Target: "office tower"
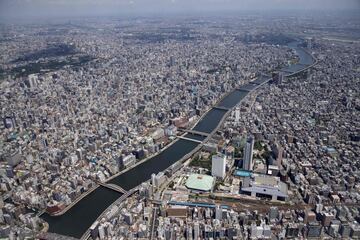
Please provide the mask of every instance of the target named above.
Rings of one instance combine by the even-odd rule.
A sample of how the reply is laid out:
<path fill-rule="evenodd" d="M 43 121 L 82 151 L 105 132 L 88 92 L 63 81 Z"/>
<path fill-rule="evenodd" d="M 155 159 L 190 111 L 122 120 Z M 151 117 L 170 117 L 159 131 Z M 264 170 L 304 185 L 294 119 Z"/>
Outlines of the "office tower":
<path fill-rule="evenodd" d="M 35 74 L 32 74 L 28 75 L 28 83 L 30 88 L 32 88 L 32 89 L 37 87 L 38 83 L 38 76 Z"/>
<path fill-rule="evenodd" d="M 93 222 L 95 223 L 90 227 L 90 234 L 93 239 L 95 239 L 99 236 L 99 232 L 98 221 Z"/>
<path fill-rule="evenodd" d="M 271 220 L 273 220 L 277 218 L 279 214 L 278 208 L 276 207 L 270 207 L 269 218 Z"/>
<path fill-rule="evenodd" d="M 272 160 L 276 160 L 269 163 L 272 165 L 280 166 L 282 162 L 283 158 L 284 149 L 280 144 L 276 143 L 272 145 L 272 151 L 275 159 Z"/>
<path fill-rule="evenodd" d="M 218 206 L 216 206 L 215 211 L 215 218 L 219 220 L 222 220 L 222 214 L 223 216 L 222 208 L 221 208 Z"/>
<path fill-rule="evenodd" d="M 151 181 L 153 189 L 157 188 L 156 187 L 156 175 L 154 172 L 151 176 Z"/>
<path fill-rule="evenodd" d="M 280 84 L 282 84 L 285 78 L 284 73 L 283 72 L 279 72 L 277 83 Z"/>
<path fill-rule="evenodd" d="M 169 65 L 171 67 L 175 65 L 175 60 L 174 56 L 170 56 L 170 60 Z"/>
<path fill-rule="evenodd" d="M 254 139 L 252 136 L 248 138 L 244 148 L 243 168 L 244 170 L 248 170 L 249 171 L 253 170 L 253 153 L 254 143 Z"/>
<path fill-rule="evenodd" d="M 212 156 L 212 176 L 217 177 L 223 179 L 225 176 L 226 160 L 226 156 L 222 154 L 219 153 L 219 154 Z"/>
<path fill-rule="evenodd" d="M 194 239 L 199 239 L 200 235 L 200 231 L 199 224 L 200 223 L 196 222 L 194 224 Z"/>
<path fill-rule="evenodd" d="M 272 80 L 273 82 L 278 84 L 282 84 L 285 79 L 285 77 L 284 72 L 274 72 L 272 75 Z"/>
<path fill-rule="evenodd" d="M 105 239 L 105 230 L 103 225 L 100 225 L 98 229 L 99 233 L 99 238 L 101 239 Z"/>
<path fill-rule="evenodd" d="M 133 223 L 133 217 L 131 213 L 128 212 L 124 214 L 124 216 L 123 214 L 124 220 L 128 225 L 132 225 Z"/>
<path fill-rule="evenodd" d="M 240 119 L 240 108 L 237 107 L 235 110 L 235 122 L 238 123 Z"/>

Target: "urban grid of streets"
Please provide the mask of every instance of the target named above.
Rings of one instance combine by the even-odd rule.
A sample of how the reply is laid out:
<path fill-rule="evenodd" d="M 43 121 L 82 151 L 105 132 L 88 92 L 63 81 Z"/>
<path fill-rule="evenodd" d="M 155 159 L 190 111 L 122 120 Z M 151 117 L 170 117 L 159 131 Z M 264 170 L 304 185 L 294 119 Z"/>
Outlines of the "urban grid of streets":
<path fill-rule="evenodd" d="M 173 172 L 155 173 L 151 180 L 142 184 L 135 193 L 110 207 L 87 231 L 91 239 L 196 239 L 227 238 L 231 239 L 312 238 L 359 238 L 360 164 L 360 113 L 360 49 L 358 20 L 347 17 L 333 19 L 327 16 L 310 17 L 277 17 L 236 16 L 227 18 L 138 19 L 134 20 L 108 19 L 93 19 L 73 20 L 56 24 L 1 25 L 0 52 L 0 94 L 1 118 L 0 161 L 0 236 L 15 239 L 38 236 L 50 239 L 60 236 L 45 232 L 52 228 L 38 215 L 44 211 L 51 215 L 61 214 L 96 187 L 114 175 L 133 166 L 138 162 L 158 153 L 182 134 L 180 130 L 195 125 L 202 115 L 229 92 L 265 74 L 274 77 L 272 81 L 251 92 L 234 108 L 215 134 L 196 153 Z M 280 73 L 283 68 L 298 62 L 297 53 L 287 45 L 295 39 L 301 39 L 301 44 L 318 62 L 310 69 L 290 77 Z"/>

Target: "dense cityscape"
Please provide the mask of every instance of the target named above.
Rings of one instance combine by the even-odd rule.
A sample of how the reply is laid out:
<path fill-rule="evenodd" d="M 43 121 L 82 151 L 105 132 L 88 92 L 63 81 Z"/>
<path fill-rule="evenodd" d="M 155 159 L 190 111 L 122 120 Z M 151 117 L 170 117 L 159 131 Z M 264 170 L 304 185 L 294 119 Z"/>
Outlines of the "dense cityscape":
<path fill-rule="evenodd" d="M 360 32 L 359 17 L 351 15 L 259 15 L 243 14 L 225 16 L 128 18 L 103 17 L 73 18 L 52 23 L 36 22 L 26 23 L 0 23 L 0 104 L 1 108 L 0 165 L 0 238 L 9 239 L 308 239 L 360 239 Z"/>

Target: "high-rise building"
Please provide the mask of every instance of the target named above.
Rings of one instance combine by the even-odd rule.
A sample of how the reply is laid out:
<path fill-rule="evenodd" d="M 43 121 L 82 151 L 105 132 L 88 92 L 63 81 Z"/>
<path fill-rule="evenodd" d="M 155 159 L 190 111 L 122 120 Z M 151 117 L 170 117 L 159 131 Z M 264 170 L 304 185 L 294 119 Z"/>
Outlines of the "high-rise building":
<path fill-rule="evenodd" d="M 226 161 L 226 156 L 222 154 L 218 153 L 217 155 L 212 156 L 212 176 L 217 177 L 222 179 L 225 177 Z"/>
<path fill-rule="evenodd" d="M 274 207 L 270 207 L 269 217 L 271 221 L 272 220 L 273 220 L 277 218 L 279 214 L 278 208 L 273 206 Z"/>
<path fill-rule="evenodd" d="M 274 74 L 273 72 L 272 78 L 273 82 L 278 84 L 282 84 L 285 79 L 285 77 L 284 72 L 275 72 Z"/>
<path fill-rule="evenodd" d="M 243 166 L 243 169 L 246 170 L 250 171 L 253 170 L 253 153 L 254 143 L 254 139 L 252 136 L 248 138 L 244 148 Z"/>
<path fill-rule="evenodd" d="M 90 228 L 90 232 L 91 236 L 93 239 L 97 239 L 97 238 L 99 235 L 99 226 L 98 228 L 99 223 L 97 220 Z"/>
<path fill-rule="evenodd" d="M 156 175 L 154 172 L 151 176 L 152 189 L 153 188 L 154 190 L 157 186 L 156 185 Z"/>
<path fill-rule="evenodd" d="M 273 160 L 276 160 L 271 163 L 269 164 L 274 165 L 280 166 L 282 162 L 283 157 L 284 149 L 279 143 L 276 143 L 272 145 L 272 151 L 275 159 Z"/>
<path fill-rule="evenodd" d="M 240 109 L 238 106 L 235 110 L 235 122 L 238 123 L 240 119 Z"/>
<path fill-rule="evenodd" d="M 100 239 L 104 239 L 105 237 L 105 230 L 103 225 L 100 225 L 98 229 L 99 233 L 99 237 Z"/>
<path fill-rule="evenodd" d="M 283 72 L 279 72 L 277 83 L 280 84 L 282 84 L 285 79 L 284 73 Z"/>
<path fill-rule="evenodd" d="M 170 56 L 169 66 L 171 67 L 175 65 L 175 60 L 174 56 Z"/>
<path fill-rule="evenodd" d="M 32 89 L 37 87 L 38 83 L 38 76 L 35 74 L 32 74 L 28 75 L 28 83 L 30 88 L 32 88 Z"/>
<path fill-rule="evenodd" d="M 200 223 L 196 222 L 194 224 L 194 239 L 199 239 L 200 235 L 200 229 L 199 224 Z"/>
<path fill-rule="evenodd" d="M 219 220 L 222 220 L 222 214 L 223 216 L 222 208 L 221 208 L 218 206 L 216 206 L 215 211 L 215 218 Z"/>

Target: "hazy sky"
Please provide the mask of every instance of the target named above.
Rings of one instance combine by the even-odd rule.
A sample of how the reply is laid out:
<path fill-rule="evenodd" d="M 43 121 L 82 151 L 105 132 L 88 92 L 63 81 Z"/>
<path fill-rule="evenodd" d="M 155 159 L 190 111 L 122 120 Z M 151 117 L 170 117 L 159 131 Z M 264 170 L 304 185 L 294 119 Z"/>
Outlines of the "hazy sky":
<path fill-rule="evenodd" d="M 176 12 L 184 13 L 191 12 L 223 11 L 230 10 L 234 11 L 257 10 L 261 10 L 265 11 L 269 10 L 301 10 L 305 9 L 316 10 L 333 10 L 356 9 L 360 11 L 360 0 L 0 0 L 0 17 L 6 17 L 47 16 L 57 16 L 70 15 L 68 16 L 85 15 L 128 14 L 158 13 L 165 14 L 163 13 Z"/>

